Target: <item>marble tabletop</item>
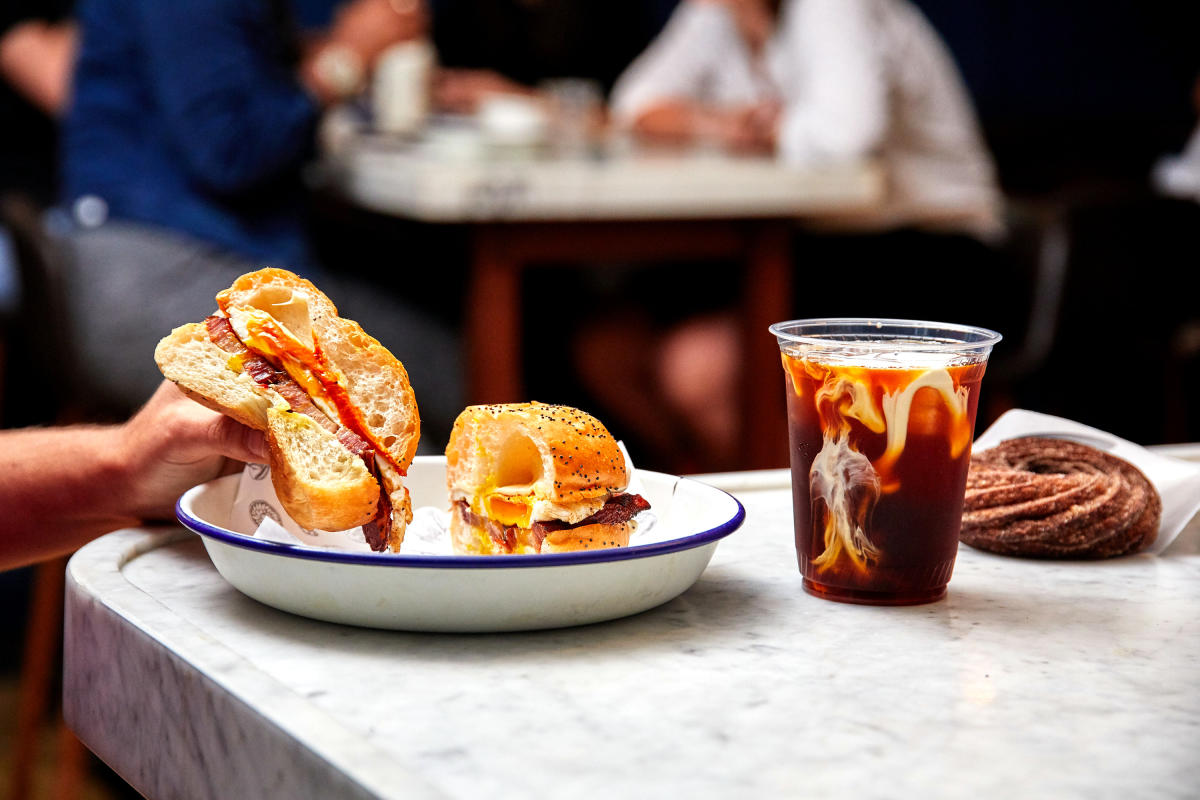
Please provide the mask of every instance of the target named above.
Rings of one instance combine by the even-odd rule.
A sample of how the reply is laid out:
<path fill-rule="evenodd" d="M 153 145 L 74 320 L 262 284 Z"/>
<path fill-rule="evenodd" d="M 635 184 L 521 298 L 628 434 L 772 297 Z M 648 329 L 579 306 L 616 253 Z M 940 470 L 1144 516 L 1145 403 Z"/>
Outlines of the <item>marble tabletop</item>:
<path fill-rule="evenodd" d="M 946 600 L 906 609 L 835 604 L 804 594 L 795 564 L 786 471 L 713 477 L 746 506 L 746 525 L 723 541 L 695 586 L 668 604 L 636 616 L 586 627 L 514 634 L 446 635 L 374 631 L 312 621 L 259 605 L 224 583 L 195 537 L 179 529 L 120 531 L 82 548 L 68 567 L 64 699 L 67 721 L 87 745 L 148 798 L 591 797 L 759 797 L 763 796 L 1153 798 L 1196 796 L 1200 774 L 1200 517 L 1161 556 L 1141 555 L 1097 563 L 1025 561 L 962 548 Z"/>

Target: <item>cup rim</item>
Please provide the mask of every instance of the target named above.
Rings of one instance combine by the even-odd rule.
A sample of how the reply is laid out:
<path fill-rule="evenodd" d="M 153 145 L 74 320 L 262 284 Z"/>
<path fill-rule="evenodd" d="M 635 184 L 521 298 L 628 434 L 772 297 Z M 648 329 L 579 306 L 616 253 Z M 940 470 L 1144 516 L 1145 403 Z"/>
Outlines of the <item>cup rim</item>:
<path fill-rule="evenodd" d="M 806 344 L 822 346 L 833 344 L 846 344 L 871 350 L 895 350 L 894 340 L 905 339 L 904 352 L 953 352 L 989 350 L 1003 338 L 1001 334 L 991 329 L 970 325 L 922 320 L 874 317 L 829 317 L 789 320 L 769 325 L 769 331 L 777 337 L 780 346 L 787 344 Z M 858 338 L 873 335 L 879 339 Z M 928 341 L 912 341 L 928 337 Z"/>

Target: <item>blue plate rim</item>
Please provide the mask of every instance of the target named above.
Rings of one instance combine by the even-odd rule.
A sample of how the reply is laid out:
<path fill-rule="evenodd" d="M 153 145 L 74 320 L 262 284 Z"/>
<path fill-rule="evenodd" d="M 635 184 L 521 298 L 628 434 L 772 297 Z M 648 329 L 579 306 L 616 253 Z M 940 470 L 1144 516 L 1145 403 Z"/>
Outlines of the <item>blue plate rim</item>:
<path fill-rule="evenodd" d="M 741 527 L 745 519 L 745 509 L 741 502 L 729 492 L 690 478 L 643 470 L 643 474 L 654 474 L 678 481 L 686 481 L 700 485 L 727 496 L 735 504 L 736 510 L 732 517 L 709 529 L 678 538 L 627 547 L 545 554 L 489 556 L 469 556 L 407 555 L 396 553 L 361 553 L 322 549 L 258 539 L 215 526 L 184 511 L 184 501 L 205 487 L 207 483 L 194 486 L 181 495 L 175 506 L 176 517 L 183 526 L 200 535 L 228 545 L 284 557 L 323 562 L 387 568 L 406 567 L 428 569 L 480 569 L 550 567 L 613 562 L 650 557 L 688 550 L 725 538 Z"/>

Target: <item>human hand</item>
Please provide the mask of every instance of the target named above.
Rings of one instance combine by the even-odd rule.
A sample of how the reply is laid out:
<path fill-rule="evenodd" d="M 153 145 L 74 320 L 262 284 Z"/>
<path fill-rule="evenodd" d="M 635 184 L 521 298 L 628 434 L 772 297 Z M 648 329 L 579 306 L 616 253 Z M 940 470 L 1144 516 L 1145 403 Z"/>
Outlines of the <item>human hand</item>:
<path fill-rule="evenodd" d="M 329 41 L 351 47 L 363 60 L 369 68 L 385 50 L 392 45 L 424 36 L 428 28 L 428 16 L 423 0 L 352 0 L 338 9 L 329 32 Z"/>
<path fill-rule="evenodd" d="M 64 110 L 70 91 L 71 73 L 77 47 L 78 33 L 75 25 L 70 22 L 53 23 L 32 19 L 16 24 L 0 37 L 0 73 L 8 83 L 47 114 L 56 116 Z"/>
<path fill-rule="evenodd" d="M 775 101 L 766 101 L 758 103 L 729 109 L 710 109 L 707 118 L 700 123 L 702 135 L 717 142 L 727 151 L 746 154 L 774 152 L 776 133 L 781 112 L 781 105 Z"/>
<path fill-rule="evenodd" d="M 129 505 L 125 512 L 142 519 L 167 519 L 173 517 L 175 502 L 182 493 L 193 486 L 219 476 L 240 470 L 244 462 L 264 463 L 268 458 L 264 433 L 242 425 L 231 418 L 206 408 L 186 397 L 174 384 L 164 381 L 144 407 L 131 419 L 116 429 L 117 462 L 127 478 Z"/>
<path fill-rule="evenodd" d="M 435 74 L 432 86 L 432 97 L 434 107 L 442 111 L 467 114 L 475 113 L 484 99 L 492 94 L 511 94 L 532 95 L 535 91 L 513 81 L 494 71 L 478 69 L 441 68 Z"/>

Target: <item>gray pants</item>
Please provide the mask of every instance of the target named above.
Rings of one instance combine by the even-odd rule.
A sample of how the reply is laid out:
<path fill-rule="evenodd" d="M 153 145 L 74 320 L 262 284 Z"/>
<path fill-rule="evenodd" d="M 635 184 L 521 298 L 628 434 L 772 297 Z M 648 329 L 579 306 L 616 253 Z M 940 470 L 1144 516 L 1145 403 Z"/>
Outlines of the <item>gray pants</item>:
<path fill-rule="evenodd" d="M 216 309 L 215 295 L 241 275 L 264 266 L 228 254 L 199 241 L 151 227 L 111 221 L 98 228 L 73 231 L 62 240 L 72 340 L 75 344 L 79 390 L 89 394 L 90 405 L 129 414 L 145 401 L 163 379 L 152 357 L 157 342 L 179 324 L 201 320 Z M 372 284 L 356 277 L 327 273 L 313 281 L 334 301 L 342 315 L 357 321 L 404 363 L 415 391 L 422 420 L 421 453 L 442 453 L 453 421 L 465 402 L 461 344 L 455 331 L 399 296 L 390 286 Z"/>

